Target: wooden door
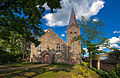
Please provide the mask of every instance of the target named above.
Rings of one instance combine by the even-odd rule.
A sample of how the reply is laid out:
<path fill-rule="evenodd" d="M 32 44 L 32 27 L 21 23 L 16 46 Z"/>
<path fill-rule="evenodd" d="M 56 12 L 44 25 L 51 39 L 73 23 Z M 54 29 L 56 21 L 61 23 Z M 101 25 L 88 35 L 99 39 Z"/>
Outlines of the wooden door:
<path fill-rule="evenodd" d="M 51 59 L 49 54 L 45 54 L 44 59 L 44 63 L 46 64 L 50 64 L 51 63 Z"/>

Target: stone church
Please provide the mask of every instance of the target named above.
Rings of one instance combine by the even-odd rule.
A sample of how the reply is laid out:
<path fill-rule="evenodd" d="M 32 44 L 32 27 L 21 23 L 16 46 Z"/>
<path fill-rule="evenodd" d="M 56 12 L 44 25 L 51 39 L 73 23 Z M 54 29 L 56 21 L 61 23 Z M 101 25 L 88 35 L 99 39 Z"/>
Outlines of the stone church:
<path fill-rule="evenodd" d="M 67 28 L 67 42 L 66 42 L 59 37 L 53 30 L 49 28 L 46 32 L 46 33 L 37 39 L 42 42 L 40 43 L 42 44 L 39 44 L 36 48 L 34 44 L 31 44 L 31 48 L 30 61 L 33 62 L 48 63 L 46 64 L 57 63 L 72 64 L 80 64 L 82 59 L 81 58 L 81 42 L 79 41 L 72 41 L 75 36 L 79 36 L 80 34 L 80 27 L 78 26 L 74 11 L 72 8 L 71 16 L 69 22 L 69 24 Z"/>

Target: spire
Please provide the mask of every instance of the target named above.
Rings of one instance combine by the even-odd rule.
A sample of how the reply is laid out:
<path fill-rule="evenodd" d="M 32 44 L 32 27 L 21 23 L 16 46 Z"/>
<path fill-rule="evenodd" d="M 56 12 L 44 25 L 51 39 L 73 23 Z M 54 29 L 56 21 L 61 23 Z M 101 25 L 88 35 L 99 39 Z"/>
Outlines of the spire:
<path fill-rule="evenodd" d="M 75 15 L 73 7 L 72 9 L 71 16 L 69 21 L 69 25 L 74 24 L 76 27 L 77 25 L 77 21 Z"/>

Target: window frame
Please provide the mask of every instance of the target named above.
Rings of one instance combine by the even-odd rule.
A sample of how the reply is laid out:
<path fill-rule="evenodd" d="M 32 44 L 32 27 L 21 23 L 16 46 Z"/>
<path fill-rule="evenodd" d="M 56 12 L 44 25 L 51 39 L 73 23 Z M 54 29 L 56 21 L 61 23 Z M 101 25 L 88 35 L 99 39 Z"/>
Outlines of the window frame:
<path fill-rule="evenodd" d="M 56 46 L 56 52 L 60 52 L 60 45 L 59 42 Z"/>
<path fill-rule="evenodd" d="M 40 43 L 37 47 L 37 53 L 41 53 L 41 45 Z"/>

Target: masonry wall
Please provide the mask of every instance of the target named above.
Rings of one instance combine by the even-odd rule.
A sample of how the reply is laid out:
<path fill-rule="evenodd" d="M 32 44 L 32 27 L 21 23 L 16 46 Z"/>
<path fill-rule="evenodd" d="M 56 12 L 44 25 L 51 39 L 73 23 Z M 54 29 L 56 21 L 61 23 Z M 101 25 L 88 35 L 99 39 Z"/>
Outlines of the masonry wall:
<path fill-rule="evenodd" d="M 72 64 L 80 64 L 80 63 L 82 59 L 81 59 L 81 43 L 80 40 L 79 41 L 73 41 L 73 38 L 76 37 L 80 35 L 80 27 L 79 26 L 75 26 L 74 24 L 72 24 L 67 27 L 67 43 L 69 46 L 70 47 L 70 52 L 69 52 L 70 56 L 69 57 L 72 59 L 70 61 Z M 73 41 L 73 42 L 72 42 Z"/>
<path fill-rule="evenodd" d="M 31 61 L 35 61 L 33 62 L 38 61 L 42 62 L 41 61 L 42 57 L 41 58 L 41 54 L 48 51 L 48 48 L 53 54 L 53 62 L 62 62 L 60 63 L 64 62 L 65 63 L 67 58 L 66 57 L 67 48 L 67 44 L 55 33 L 54 32 L 52 29 L 48 29 L 46 33 L 44 35 L 37 39 L 40 41 L 41 41 L 41 53 L 38 53 L 37 50 L 37 46 L 36 48 L 34 44 L 31 45 Z M 56 51 L 56 46 L 59 42 L 60 46 L 60 51 L 58 54 Z"/>

